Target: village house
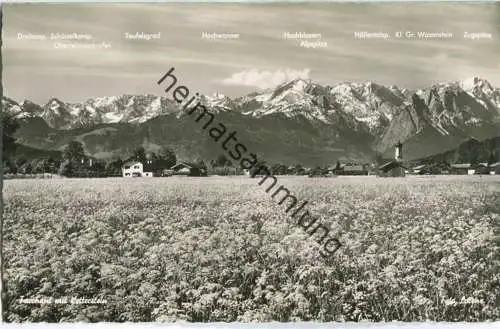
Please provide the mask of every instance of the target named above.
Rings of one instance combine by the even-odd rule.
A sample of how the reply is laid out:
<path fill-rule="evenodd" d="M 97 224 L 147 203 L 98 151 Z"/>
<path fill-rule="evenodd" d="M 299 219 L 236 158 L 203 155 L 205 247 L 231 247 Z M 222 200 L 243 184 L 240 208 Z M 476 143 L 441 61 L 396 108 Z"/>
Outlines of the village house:
<path fill-rule="evenodd" d="M 336 166 L 329 166 L 327 169 L 329 175 L 334 175 L 338 174 L 336 172 Z"/>
<path fill-rule="evenodd" d="M 407 172 L 405 167 L 400 162 L 396 161 L 393 160 L 384 164 L 378 168 L 378 176 L 383 177 L 405 177 L 406 173 Z"/>
<path fill-rule="evenodd" d="M 207 176 L 207 172 L 205 168 L 203 168 L 196 164 L 187 162 L 178 162 L 178 163 L 170 168 L 170 171 L 171 169 L 173 175 L 198 176 Z"/>
<path fill-rule="evenodd" d="M 161 176 L 164 177 L 168 177 L 173 176 L 174 172 L 174 170 L 170 169 L 163 169 L 161 172 Z"/>
<path fill-rule="evenodd" d="M 472 175 L 476 172 L 475 171 L 470 163 L 463 163 L 459 164 L 452 164 L 450 169 L 450 173 L 452 174 L 459 175 Z"/>
<path fill-rule="evenodd" d="M 416 166 L 411 169 L 411 174 L 418 175 L 426 174 L 428 171 L 428 165 L 423 164 L 421 165 Z"/>
<path fill-rule="evenodd" d="M 291 165 L 287 167 L 287 173 L 291 175 L 296 175 L 297 173 L 296 167 L 292 165 Z"/>
<path fill-rule="evenodd" d="M 148 164 L 146 165 L 146 169 L 142 162 L 138 161 L 126 161 L 122 166 L 122 177 L 153 177 L 153 172 L 151 171 L 144 171 L 144 169 L 148 170 Z"/>
<path fill-rule="evenodd" d="M 237 175 L 241 172 L 236 168 L 228 166 L 223 166 L 221 167 L 212 167 L 208 172 L 210 175 L 227 176 Z"/>
<path fill-rule="evenodd" d="M 500 162 L 495 162 L 497 163 L 493 163 L 488 166 L 490 175 L 496 175 L 500 174 Z"/>
<path fill-rule="evenodd" d="M 345 165 L 341 168 L 342 169 L 336 172 L 340 175 L 368 175 L 368 171 L 364 165 Z"/>
<path fill-rule="evenodd" d="M 433 163 L 429 164 L 422 164 L 414 167 L 409 170 L 409 173 L 415 175 L 440 175 L 449 174 L 450 166 L 446 163 Z"/>
<path fill-rule="evenodd" d="M 488 164 L 486 163 L 480 163 L 474 168 L 475 170 L 475 174 L 478 175 L 486 175 L 490 174 L 490 169 Z"/>
<path fill-rule="evenodd" d="M 300 173 L 302 175 L 310 175 L 312 172 L 312 168 L 308 167 L 305 168 L 304 167 Z"/>

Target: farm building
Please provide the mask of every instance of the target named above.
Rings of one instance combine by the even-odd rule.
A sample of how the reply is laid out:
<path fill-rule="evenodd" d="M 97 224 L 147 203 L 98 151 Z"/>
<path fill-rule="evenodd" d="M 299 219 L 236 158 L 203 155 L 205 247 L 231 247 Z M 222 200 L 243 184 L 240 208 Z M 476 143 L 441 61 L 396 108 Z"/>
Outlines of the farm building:
<path fill-rule="evenodd" d="M 164 177 L 168 177 L 173 175 L 174 174 L 174 170 L 168 169 L 164 169 L 161 171 L 161 175 Z"/>
<path fill-rule="evenodd" d="M 170 168 L 171 171 L 173 171 L 173 175 L 198 176 L 206 176 L 207 174 L 206 169 L 196 164 L 187 162 L 180 162 Z"/>
<path fill-rule="evenodd" d="M 238 175 L 239 173 L 238 169 L 233 167 L 225 166 L 221 167 L 213 167 L 208 171 L 210 174 L 211 175 L 228 176 L 233 175 Z"/>
<path fill-rule="evenodd" d="M 296 175 L 306 175 L 306 172 L 304 168 L 299 168 L 295 170 L 294 173 Z"/>
<path fill-rule="evenodd" d="M 450 173 L 452 174 L 461 175 L 472 175 L 476 172 L 475 171 L 470 163 L 464 163 L 460 164 L 452 164 L 450 169 Z"/>
<path fill-rule="evenodd" d="M 500 174 L 500 162 L 495 162 L 497 163 L 493 163 L 488 166 L 489 170 L 489 173 L 492 175 L 496 175 Z"/>
<path fill-rule="evenodd" d="M 296 167 L 296 166 L 291 165 L 287 167 L 287 172 L 288 174 L 297 175 L 298 173 L 298 169 L 301 169 Z"/>
<path fill-rule="evenodd" d="M 475 170 L 475 174 L 478 175 L 487 175 L 490 173 L 490 169 L 487 163 L 480 163 L 474 168 Z"/>
<path fill-rule="evenodd" d="M 431 164 L 424 164 L 413 167 L 409 172 L 410 173 L 414 175 L 434 175 L 449 174 L 449 172 L 450 168 L 448 164 L 444 163 L 435 163 Z"/>
<path fill-rule="evenodd" d="M 406 169 L 402 164 L 401 162 L 393 160 L 384 164 L 378 168 L 378 176 L 383 177 L 405 177 L 406 173 Z"/>
<path fill-rule="evenodd" d="M 423 165 L 419 165 L 414 167 L 411 169 L 411 173 L 417 175 L 425 174 L 427 172 L 428 166 L 424 164 Z"/>
<path fill-rule="evenodd" d="M 144 169 L 149 169 L 144 167 L 143 163 L 142 163 L 138 161 L 128 161 L 123 164 L 122 169 L 122 177 L 153 177 L 153 173 L 150 171 L 144 171 Z"/>
<path fill-rule="evenodd" d="M 344 166 L 340 168 L 340 170 L 337 169 L 335 172 L 340 175 L 368 175 L 368 171 L 364 165 L 344 165 Z"/>
<path fill-rule="evenodd" d="M 337 167 L 335 166 L 330 166 L 327 168 L 328 174 L 332 175 L 337 174 L 336 171 Z"/>

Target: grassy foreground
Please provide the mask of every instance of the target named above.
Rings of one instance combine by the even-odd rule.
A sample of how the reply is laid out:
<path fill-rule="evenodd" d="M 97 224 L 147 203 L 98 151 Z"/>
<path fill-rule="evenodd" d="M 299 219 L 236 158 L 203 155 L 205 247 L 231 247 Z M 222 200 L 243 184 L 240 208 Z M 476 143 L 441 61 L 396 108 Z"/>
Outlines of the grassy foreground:
<path fill-rule="evenodd" d="M 4 252 L 7 299 L 4 303 L 4 321 L 300 321 L 423 321 L 479 321 L 500 319 L 500 177 L 414 177 L 386 179 L 372 177 L 313 179 L 300 177 L 280 178 L 280 182 L 301 200 L 308 200 L 311 214 L 330 224 L 344 246 L 327 261 L 319 255 L 320 246 L 297 226 L 277 203 L 257 185 L 258 180 L 243 177 L 225 178 L 201 178 L 9 180 L 5 182 L 5 225 Z M 25 303 L 23 299 L 69 297 L 98 298 L 106 303 Z"/>

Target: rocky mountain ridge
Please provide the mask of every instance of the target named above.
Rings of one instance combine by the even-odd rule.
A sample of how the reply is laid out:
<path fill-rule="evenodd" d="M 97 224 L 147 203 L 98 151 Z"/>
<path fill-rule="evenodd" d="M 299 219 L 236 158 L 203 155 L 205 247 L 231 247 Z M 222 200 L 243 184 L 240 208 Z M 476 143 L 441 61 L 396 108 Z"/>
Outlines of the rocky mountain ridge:
<path fill-rule="evenodd" d="M 201 102 L 216 111 L 237 111 L 243 114 L 259 117 L 275 113 L 282 113 L 289 117 L 301 115 L 309 119 L 322 121 L 328 124 L 340 111 L 351 116 L 371 130 L 376 129 L 391 122 L 394 116 L 407 107 L 415 106 L 415 95 L 431 110 L 429 114 L 438 130 L 444 118 L 446 124 L 471 124 L 500 115 L 500 89 L 493 87 L 488 81 L 478 78 L 473 78 L 467 80 L 433 85 L 429 88 L 413 91 L 395 86 L 386 87 L 372 82 L 359 83 L 345 82 L 330 86 L 323 86 L 310 80 L 296 79 L 272 89 L 254 93 L 233 99 L 217 93 L 212 96 L 202 96 Z M 112 123 L 141 123 L 158 116 L 177 112 L 181 110 L 177 103 L 166 97 L 150 95 L 124 95 L 90 99 L 81 103 L 68 103 L 52 97 L 46 105 L 39 105 L 27 100 L 19 103 L 5 97 L 3 101 L 7 109 L 21 117 L 38 116 L 44 119 L 54 129 L 71 129 L 87 127 L 94 125 Z"/>
<path fill-rule="evenodd" d="M 413 91 L 395 86 L 386 87 L 372 82 L 359 83 L 345 82 L 330 86 L 324 86 L 310 80 L 296 79 L 272 89 L 256 92 L 240 97 L 230 98 L 220 94 L 201 97 L 200 101 L 211 111 L 223 114 L 232 122 L 244 130 L 260 121 L 266 126 L 265 122 L 280 122 L 273 132 L 265 131 L 254 137 L 261 140 L 272 136 L 278 140 L 301 129 L 291 122 L 308 123 L 300 133 L 303 143 L 321 144 L 328 150 L 345 150 L 346 145 L 358 145 L 358 152 L 366 152 L 366 148 L 374 152 L 389 152 L 396 141 L 403 141 L 413 156 L 426 156 L 453 148 L 468 138 L 484 139 L 500 135 L 500 89 L 494 87 L 485 79 L 473 78 L 468 80 L 435 84 L 428 88 Z M 26 101 L 19 103 L 7 98 L 2 100 L 8 112 L 27 122 L 45 121 L 52 135 L 73 135 L 82 130 L 88 131 L 95 130 L 102 126 L 126 125 L 126 129 L 135 130 L 167 120 L 175 128 L 175 120 L 180 120 L 180 105 L 165 97 L 149 95 L 124 95 L 91 99 L 82 103 L 72 104 L 54 98 L 42 106 Z M 25 138 L 34 147 L 40 147 L 33 139 Z M 148 135 L 141 134 L 147 141 Z"/>

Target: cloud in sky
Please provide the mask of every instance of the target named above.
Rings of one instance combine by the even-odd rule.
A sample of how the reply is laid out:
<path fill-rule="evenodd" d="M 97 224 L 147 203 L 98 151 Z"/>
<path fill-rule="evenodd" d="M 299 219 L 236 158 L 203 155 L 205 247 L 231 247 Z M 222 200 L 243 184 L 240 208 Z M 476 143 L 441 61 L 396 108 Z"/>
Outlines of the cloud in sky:
<path fill-rule="evenodd" d="M 285 69 L 281 69 L 274 71 L 261 70 L 261 71 L 255 69 L 251 70 L 241 71 L 233 74 L 228 78 L 222 80 L 222 83 L 226 85 L 247 86 L 260 88 L 262 89 L 271 88 L 294 79 L 300 78 L 303 79 L 309 79 L 311 70 L 307 68 L 302 70 L 296 70 L 287 68 Z"/>
<path fill-rule="evenodd" d="M 4 6 L 3 52 L 4 58 L 4 85 L 10 97 L 16 100 L 28 99 L 43 104 L 55 95 L 69 102 L 79 102 L 89 98 L 125 94 L 148 93 L 164 95 L 155 82 L 173 66 L 180 82 L 203 94 L 222 93 L 231 97 L 244 95 L 257 89 L 273 87 L 295 78 L 309 78 L 319 83 L 331 85 L 345 81 L 370 81 L 412 89 L 428 87 L 432 83 L 453 81 L 474 76 L 485 78 L 495 85 L 500 87 L 500 67 L 498 59 L 500 51 L 500 4 L 414 3 L 397 4 L 392 2 L 372 4 L 347 3 L 275 4 L 115 4 L 111 5 L 79 4 L 20 4 Z M 53 41 L 19 40 L 18 33 L 48 34 L 54 32 L 74 32 L 91 34 L 97 43 L 103 41 L 111 44 L 111 48 L 104 50 L 55 49 Z M 451 32 L 455 37 L 445 40 L 403 39 L 356 39 L 353 34 L 360 31 L 393 33 L 397 31 Z M 329 47 L 318 49 L 301 48 L 296 40 L 284 40 L 283 32 L 299 32 L 320 33 Z M 125 32 L 161 32 L 161 40 L 127 40 Z M 202 32 L 238 33 L 241 37 L 235 40 L 209 40 L 202 37 Z M 492 33 L 492 39 L 479 40 L 463 39 L 463 31 Z"/>

